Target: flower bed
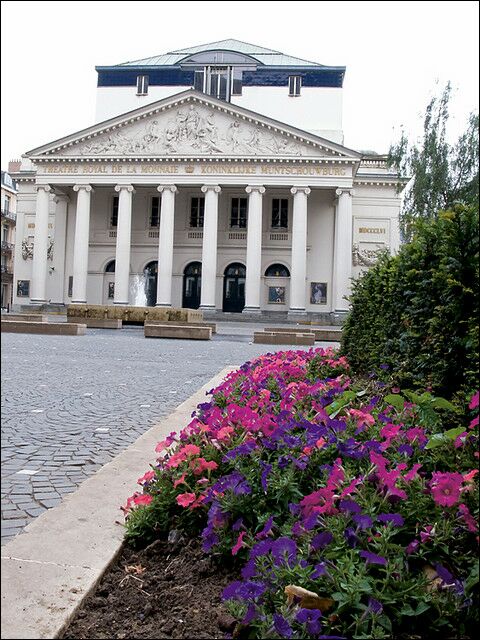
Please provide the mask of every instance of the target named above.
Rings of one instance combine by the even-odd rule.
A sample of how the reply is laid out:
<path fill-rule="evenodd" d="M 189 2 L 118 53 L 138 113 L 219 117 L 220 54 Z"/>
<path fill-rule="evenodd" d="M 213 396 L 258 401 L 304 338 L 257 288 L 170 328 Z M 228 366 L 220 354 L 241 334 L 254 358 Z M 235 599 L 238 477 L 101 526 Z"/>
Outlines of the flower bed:
<path fill-rule="evenodd" d="M 478 479 L 476 471 L 478 434 L 478 392 L 470 404 L 471 424 L 458 427 L 456 407 L 438 397 L 394 390 L 374 378 L 359 381 L 350 378 L 348 362 L 330 349 L 268 354 L 242 366 L 212 392 L 212 401 L 199 405 L 188 426 L 157 445 L 158 461 L 139 481 L 143 489 L 128 500 L 125 510 L 127 539 L 133 545 L 145 544 L 175 528 L 202 538 L 204 552 L 237 563 L 241 579 L 230 584 L 222 594 L 239 623 L 234 635 L 255 638 L 324 638 L 331 637 L 382 638 L 394 636 L 464 637 L 471 635 L 478 621 Z"/>

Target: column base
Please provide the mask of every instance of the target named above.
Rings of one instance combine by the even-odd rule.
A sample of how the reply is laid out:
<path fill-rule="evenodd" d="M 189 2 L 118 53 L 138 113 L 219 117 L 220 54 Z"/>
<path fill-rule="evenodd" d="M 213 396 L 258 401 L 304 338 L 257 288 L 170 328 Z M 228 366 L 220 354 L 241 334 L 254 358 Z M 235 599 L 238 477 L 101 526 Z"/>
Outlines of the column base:
<path fill-rule="evenodd" d="M 35 305 L 41 305 L 46 304 L 49 302 L 45 299 L 38 299 L 30 298 L 30 304 Z"/>
<path fill-rule="evenodd" d="M 87 301 L 85 300 L 73 300 L 72 298 L 71 304 L 87 304 Z"/>
<path fill-rule="evenodd" d="M 215 314 L 216 313 L 216 309 L 215 305 L 200 305 L 199 310 L 202 311 L 205 316 L 210 316 Z"/>
<path fill-rule="evenodd" d="M 116 305 L 129 306 L 129 302 L 128 301 L 124 302 L 118 301 L 114 301 L 113 304 Z"/>
<path fill-rule="evenodd" d="M 242 314 L 260 315 L 261 313 L 260 307 L 247 307 L 247 306 L 242 310 Z"/>
<path fill-rule="evenodd" d="M 156 303 L 155 306 L 156 307 L 170 308 L 172 307 L 171 303 Z"/>

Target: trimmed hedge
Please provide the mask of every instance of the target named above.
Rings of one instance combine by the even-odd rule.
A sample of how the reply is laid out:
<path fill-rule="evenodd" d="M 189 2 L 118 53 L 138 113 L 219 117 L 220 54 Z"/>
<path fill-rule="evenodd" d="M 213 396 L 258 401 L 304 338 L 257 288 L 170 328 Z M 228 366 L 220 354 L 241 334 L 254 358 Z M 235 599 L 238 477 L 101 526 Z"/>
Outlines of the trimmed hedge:
<path fill-rule="evenodd" d="M 400 386 L 428 388 L 445 397 L 462 396 L 476 389 L 479 357 L 478 297 L 479 277 L 478 265 L 479 249 L 479 232 L 478 209 L 457 204 L 452 210 L 440 212 L 434 221 L 416 223 L 413 241 L 403 246 L 396 257 L 382 256 L 376 265 L 353 283 L 350 312 L 344 325 L 341 350 L 357 373 L 366 373 L 388 367 Z"/>

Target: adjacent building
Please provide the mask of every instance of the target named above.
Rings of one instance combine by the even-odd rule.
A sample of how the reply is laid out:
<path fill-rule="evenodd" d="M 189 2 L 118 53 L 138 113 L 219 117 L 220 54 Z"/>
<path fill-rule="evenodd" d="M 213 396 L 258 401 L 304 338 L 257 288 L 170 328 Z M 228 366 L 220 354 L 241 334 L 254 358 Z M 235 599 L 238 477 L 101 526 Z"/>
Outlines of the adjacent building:
<path fill-rule="evenodd" d="M 395 252 L 399 245 L 400 180 L 387 165 L 385 156 L 364 154 L 343 146 L 342 105 L 344 67 L 326 66 L 234 40 L 226 40 L 119 65 L 98 67 L 97 122 L 90 127 L 27 152 L 14 176 L 19 185 L 14 300 L 16 304 L 68 303 L 173 305 L 234 313 L 288 312 L 290 316 L 340 314 L 347 310 L 350 279 L 375 262 L 379 251 Z"/>
<path fill-rule="evenodd" d="M 15 183 L 7 171 L 1 171 L 1 306 L 2 310 L 9 309 L 12 303 L 13 297 L 13 274 L 15 238 L 16 212 L 16 199 L 17 193 Z"/>

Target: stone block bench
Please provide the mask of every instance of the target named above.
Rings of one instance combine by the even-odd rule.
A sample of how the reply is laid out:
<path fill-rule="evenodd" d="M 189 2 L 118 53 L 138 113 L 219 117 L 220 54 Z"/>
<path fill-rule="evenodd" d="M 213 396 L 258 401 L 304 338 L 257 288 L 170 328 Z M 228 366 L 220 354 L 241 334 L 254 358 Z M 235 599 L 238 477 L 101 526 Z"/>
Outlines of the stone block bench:
<path fill-rule="evenodd" d="M 311 327 L 309 326 L 304 328 L 296 327 L 269 327 L 265 328 L 265 332 L 276 333 L 293 333 L 314 334 L 315 337 L 315 341 L 331 341 L 340 342 L 342 334 L 342 329 L 326 329 L 323 327 Z"/>
<path fill-rule="evenodd" d="M 113 318 L 94 318 L 84 317 L 86 318 L 71 316 L 67 316 L 67 323 L 76 323 L 85 324 L 89 328 L 121 329 L 123 325 L 122 320 Z"/>
<path fill-rule="evenodd" d="M 204 326 L 192 326 L 191 324 L 179 325 L 173 323 L 155 324 L 144 324 L 144 333 L 145 337 L 156 338 L 170 338 L 177 339 L 200 340 L 210 340 L 212 335 L 212 328 Z"/>
<path fill-rule="evenodd" d="M 1 314 L 1 322 L 8 321 L 19 321 L 42 322 L 48 322 L 48 316 L 44 314 L 10 313 L 6 314 Z"/>
<path fill-rule="evenodd" d="M 86 329 L 86 324 L 60 323 L 39 322 L 23 321 L 1 321 L 1 332 L 20 333 L 42 334 L 49 335 L 70 335 L 74 336 L 79 335 L 85 335 Z"/>
<path fill-rule="evenodd" d="M 315 336 L 313 333 L 279 332 L 277 333 L 265 331 L 266 332 L 254 332 L 254 343 L 259 344 L 284 345 L 294 345 L 313 346 L 315 341 Z"/>
<path fill-rule="evenodd" d="M 156 325 L 162 325 L 171 324 L 177 326 L 181 326 L 210 327 L 212 330 L 212 334 L 217 334 L 217 324 L 214 322 L 195 322 L 173 321 L 169 321 L 167 322 L 155 320 L 148 320 L 146 324 L 155 326 Z"/>

